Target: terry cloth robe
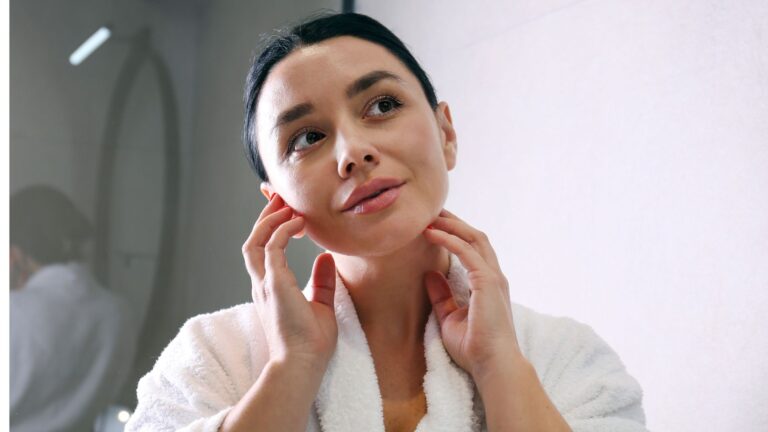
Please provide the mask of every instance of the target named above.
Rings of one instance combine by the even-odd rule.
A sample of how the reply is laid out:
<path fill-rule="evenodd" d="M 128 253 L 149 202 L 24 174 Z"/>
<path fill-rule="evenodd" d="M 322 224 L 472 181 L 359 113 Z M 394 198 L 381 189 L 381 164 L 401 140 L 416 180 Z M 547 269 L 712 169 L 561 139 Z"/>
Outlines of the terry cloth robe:
<path fill-rule="evenodd" d="M 165 349 L 152 370 L 140 380 L 137 391 L 138 405 L 125 431 L 216 431 L 227 413 L 243 396 L 256 380 L 269 357 L 255 307 L 251 302 L 190 319 Z M 518 341 L 523 354 L 534 367 L 547 394 L 574 432 L 645 432 L 641 386 L 627 372 L 619 357 L 590 327 L 568 318 L 547 316 L 513 302 L 512 309 Z M 328 365 L 308 419 L 307 432 L 384 432 L 383 405 L 372 356 L 347 289 L 337 274 L 335 298 L 335 312 L 339 329 L 337 347 Z M 443 346 L 437 322 L 433 312 L 426 325 L 424 340 L 427 371 L 423 383 L 427 404 L 427 412 L 418 425 L 415 432 L 461 432 L 486 430 L 484 410 L 480 396 L 470 376 L 453 362 Z M 459 305 L 467 304 L 470 289 L 466 271 L 456 257 L 452 254 L 448 282 Z M 290 415 L 291 407 L 286 407 L 286 415 Z"/>
<path fill-rule="evenodd" d="M 36 271 L 22 288 L 10 291 L 10 432 L 41 432 L 88 431 L 93 429 L 96 417 L 115 398 L 130 372 L 136 336 L 135 328 L 131 323 L 131 310 L 124 300 L 101 286 L 82 263 L 72 262 L 47 265 Z"/>

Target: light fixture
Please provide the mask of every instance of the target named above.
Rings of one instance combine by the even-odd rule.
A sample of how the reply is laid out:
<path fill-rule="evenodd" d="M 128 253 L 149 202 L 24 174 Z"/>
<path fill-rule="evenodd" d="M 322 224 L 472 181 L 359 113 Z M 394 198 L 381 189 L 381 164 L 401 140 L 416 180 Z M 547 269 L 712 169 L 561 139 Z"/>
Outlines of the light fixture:
<path fill-rule="evenodd" d="M 129 412 L 125 410 L 118 411 L 117 418 L 121 423 L 125 423 L 130 419 L 130 415 L 131 416 Z"/>
<path fill-rule="evenodd" d="M 102 26 L 72 53 L 69 58 L 69 62 L 74 66 L 78 65 L 89 56 L 111 36 L 111 31 L 108 27 Z"/>

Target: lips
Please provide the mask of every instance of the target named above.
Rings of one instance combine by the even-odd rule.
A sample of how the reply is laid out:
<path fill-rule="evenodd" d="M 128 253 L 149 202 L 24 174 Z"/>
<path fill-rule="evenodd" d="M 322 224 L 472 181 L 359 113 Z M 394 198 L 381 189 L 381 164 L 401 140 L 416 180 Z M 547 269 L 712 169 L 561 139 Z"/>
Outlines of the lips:
<path fill-rule="evenodd" d="M 405 183 L 405 182 L 397 178 L 391 177 L 377 177 L 366 182 L 355 188 L 342 205 L 343 211 L 348 211 L 352 209 L 358 204 L 363 201 L 379 195 L 380 194 L 389 189 L 400 186 Z"/>

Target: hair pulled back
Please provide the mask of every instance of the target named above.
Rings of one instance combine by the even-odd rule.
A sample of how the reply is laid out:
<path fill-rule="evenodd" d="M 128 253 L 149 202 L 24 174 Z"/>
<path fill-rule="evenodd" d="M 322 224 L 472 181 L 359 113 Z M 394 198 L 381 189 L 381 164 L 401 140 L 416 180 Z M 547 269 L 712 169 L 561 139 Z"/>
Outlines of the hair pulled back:
<path fill-rule="evenodd" d="M 43 265 L 82 259 L 82 246 L 92 236 L 92 225 L 85 216 L 66 195 L 52 187 L 44 185 L 37 185 L 27 187 L 13 194 L 10 199 L 10 243 L 18 247 L 25 253 Z"/>

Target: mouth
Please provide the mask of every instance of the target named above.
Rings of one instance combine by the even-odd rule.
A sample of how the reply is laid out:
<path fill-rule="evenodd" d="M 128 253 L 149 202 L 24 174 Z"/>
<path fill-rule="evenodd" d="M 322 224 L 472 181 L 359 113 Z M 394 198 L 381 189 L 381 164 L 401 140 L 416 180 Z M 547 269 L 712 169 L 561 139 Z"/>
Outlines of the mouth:
<path fill-rule="evenodd" d="M 384 195 L 391 194 L 391 191 L 405 184 L 405 181 L 396 177 L 375 177 L 355 187 L 347 197 L 341 211 L 346 212 L 364 203 L 378 199 Z"/>
<path fill-rule="evenodd" d="M 404 183 L 397 185 L 383 188 L 361 199 L 345 209 L 344 212 L 348 212 L 356 214 L 364 214 L 376 212 L 390 206 L 400 195 L 400 188 Z"/>
<path fill-rule="evenodd" d="M 373 199 L 374 198 L 389 190 L 400 186 L 392 186 L 394 187 L 390 187 L 382 189 L 362 199 L 362 200 L 355 204 L 356 205 L 361 203 L 367 200 Z"/>

